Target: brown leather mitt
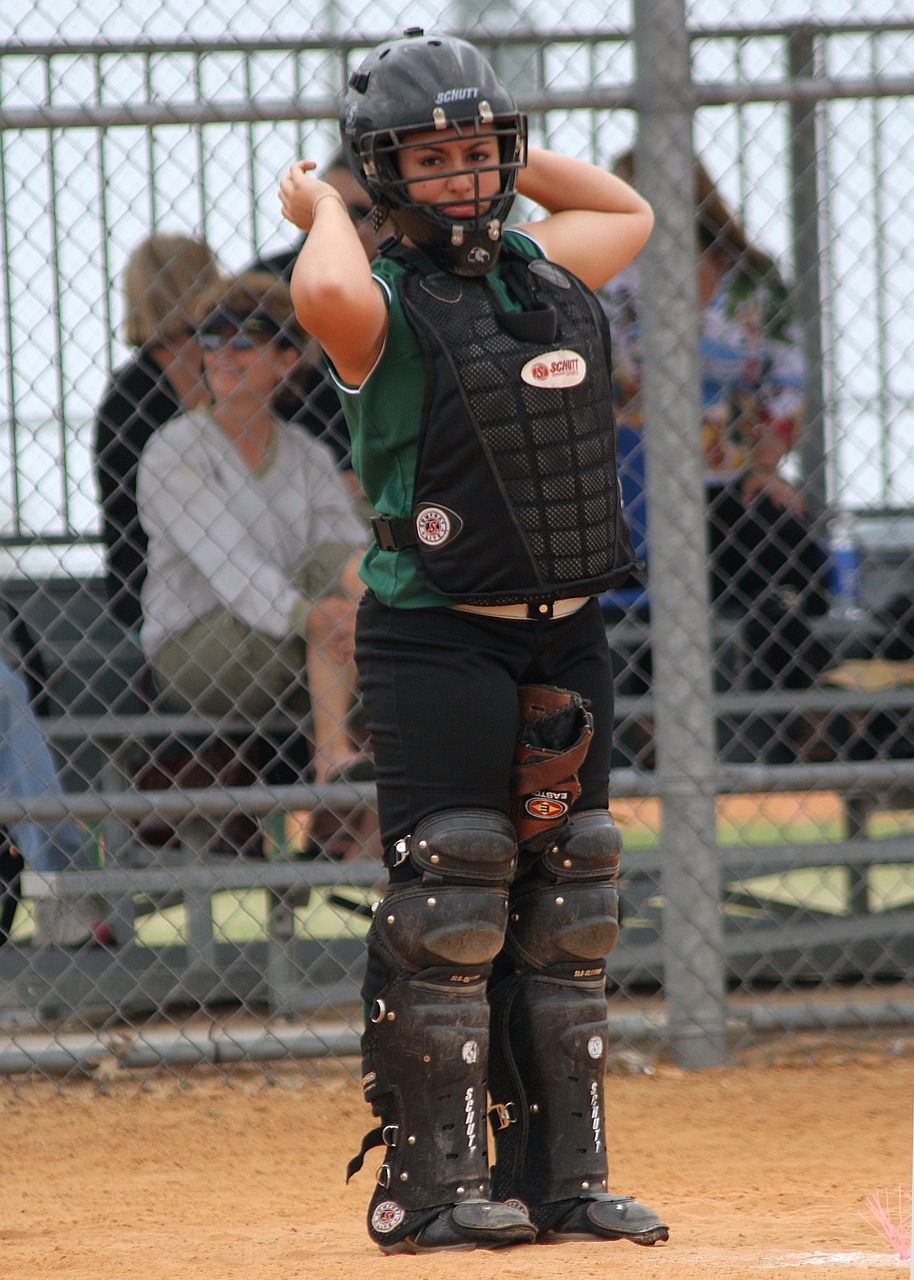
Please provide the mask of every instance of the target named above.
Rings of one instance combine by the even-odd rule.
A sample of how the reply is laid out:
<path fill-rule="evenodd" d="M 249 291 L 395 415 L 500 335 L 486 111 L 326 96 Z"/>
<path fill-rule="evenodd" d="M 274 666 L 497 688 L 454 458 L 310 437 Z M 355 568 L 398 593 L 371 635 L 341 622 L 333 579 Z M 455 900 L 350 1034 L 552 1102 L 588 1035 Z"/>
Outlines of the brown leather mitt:
<path fill-rule="evenodd" d="M 593 732 L 593 719 L 583 699 L 576 692 L 549 686 L 523 685 L 518 690 L 521 722 L 512 771 L 512 820 L 520 845 L 562 824 L 581 791 L 577 772 L 585 759 Z"/>

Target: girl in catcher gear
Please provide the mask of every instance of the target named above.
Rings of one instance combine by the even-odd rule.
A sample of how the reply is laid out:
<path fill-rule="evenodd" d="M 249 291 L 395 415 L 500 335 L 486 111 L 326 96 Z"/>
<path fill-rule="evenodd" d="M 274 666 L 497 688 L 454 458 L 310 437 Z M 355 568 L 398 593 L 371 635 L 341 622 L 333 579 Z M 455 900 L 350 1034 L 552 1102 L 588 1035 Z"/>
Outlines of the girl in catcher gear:
<path fill-rule="evenodd" d="M 623 181 L 584 162 L 526 146 L 526 122 L 485 58 L 464 41 L 412 30 L 375 48 L 352 75 L 341 113 L 341 133 L 352 171 L 396 232 L 369 265 L 342 200 L 306 160 L 295 164 L 280 183 L 282 211 L 307 236 L 290 280 L 297 317 L 327 353 L 351 430 L 354 466 L 373 506 L 375 542 L 364 557 L 356 653 L 374 756 L 389 886 L 371 924 L 365 985 L 364 1093 L 379 1123 L 349 1167 L 353 1173 L 373 1146 L 384 1151 L 369 1209 L 369 1233 L 386 1253 L 501 1246 L 556 1238 L 657 1241 L 669 1234 L 653 1209 L 608 1191 L 603 1095 L 607 1041 L 604 959 L 618 937 L 616 879 L 621 841 L 607 809 L 612 710 L 610 659 L 597 595 L 630 572 L 634 558 L 620 509 L 611 403 L 608 329 L 593 293 L 638 253 L 652 228 L 651 208 Z M 516 192 L 545 209 L 545 219 L 509 229 L 505 223 Z M 488 1153 L 488 1124 L 494 1131 L 494 1168 Z"/>

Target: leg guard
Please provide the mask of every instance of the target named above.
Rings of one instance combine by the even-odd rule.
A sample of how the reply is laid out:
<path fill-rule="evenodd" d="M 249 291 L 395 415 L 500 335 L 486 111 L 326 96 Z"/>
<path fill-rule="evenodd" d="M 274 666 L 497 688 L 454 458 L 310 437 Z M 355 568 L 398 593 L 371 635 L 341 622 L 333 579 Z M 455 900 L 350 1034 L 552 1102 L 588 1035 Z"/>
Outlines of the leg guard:
<path fill-rule="evenodd" d="M 408 857 L 422 879 L 393 885 L 375 914 L 369 937 L 370 966 L 387 977 L 371 1001 L 368 1026 L 363 1038 L 363 1090 L 381 1127 L 366 1137 L 360 1155 L 350 1164 L 350 1174 L 360 1167 L 365 1152 L 375 1145 L 386 1148 L 369 1209 L 369 1235 L 387 1252 L 486 1247 L 532 1241 L 535 1231 L 524 1213 L 490 1201 L 486 1109 L 489 1020 L 486 985 L 493 959 L 502 948 L 507 910 L 506 887 L 515 859 L 514 831 L 506 817 L 482 811 L 452 811 L 426 820 L 408 841 Z"/>
<path fill-rule="evenodd" d="M 615 881 L 621 847 L 620 836 L 606 811 L 590 811 L 575 815 L 511 892 L 506 949 L 515 971 L 493 985 L 490 996 L 492 1010 L 490 1068 L 496 1155 L 494 1195 L 526 1208 L 539 1233 L 586 1238 L 628 1238 L 647 1245 L 668 1237 L 668 1230 L 653 1211 L 625 1197 L 609 1196 L 603 1098 L 607 1043 L 605 957 L 618 939 Z"/>

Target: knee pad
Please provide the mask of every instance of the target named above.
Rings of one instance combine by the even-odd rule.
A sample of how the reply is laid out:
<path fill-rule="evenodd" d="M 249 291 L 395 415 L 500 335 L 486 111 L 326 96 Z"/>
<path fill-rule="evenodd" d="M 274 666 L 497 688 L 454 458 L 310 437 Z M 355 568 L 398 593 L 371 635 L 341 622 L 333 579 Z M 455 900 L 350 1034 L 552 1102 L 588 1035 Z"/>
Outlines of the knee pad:
<path fill-rule="evenodd" d="M 494 810 L 454 809 L 430 815 L 419 823 L 413 833 L 394 845 L 396 858 L 402 861 L 407 858 L 426 884 L 441 882 L 505 886 L 511 881 L 516 865 L 517 854 L 514 828 L 508 817 Z"/>
<path fill-rule="evenodd" d="M 602 971 L 603 962 L 618 940 L 618 893 L 615 885 L 623 842 L 609 812 L 595 809 L 576 815 L 548 844 L 538 860 L 511 891 L 507 932 L 507 949 L 521 971 L 539 971 L 559 968 L 565 976 L 589 978 Z"/>
<path fill-rule="evenodd" d="M 395 851 L 420 877 L 392 884 L 376 912 L 372 927 L 375 942 L 392 958 L 397 976 L 443 966 L 481 966 L 490 964 L 503 945 L 507 913 L 507 887 L 516 864 L 516 846 L 512 824 L 505 815 L 489 810 L 449 810 L 424 818 L 411 835 L 396 843 Z"/>
<path fill-rule="evenodd" d="M 622 838 L 608 810 L 585 810 L 573 815 L 569 821 L 544 848 L 541 858 L 544 871 L 559 881 L 608 880 L 615 883 L 621 858 Z"/>
<path fill-rule="evenodd" d="M 565 977 L 590 978 L 603 974 L 605 959 L 618 941 L 618 894 L 613 883 L 584 883 L 532 887 L 511 896 L 505 946 L 520 971 L 560 971 Z"/>

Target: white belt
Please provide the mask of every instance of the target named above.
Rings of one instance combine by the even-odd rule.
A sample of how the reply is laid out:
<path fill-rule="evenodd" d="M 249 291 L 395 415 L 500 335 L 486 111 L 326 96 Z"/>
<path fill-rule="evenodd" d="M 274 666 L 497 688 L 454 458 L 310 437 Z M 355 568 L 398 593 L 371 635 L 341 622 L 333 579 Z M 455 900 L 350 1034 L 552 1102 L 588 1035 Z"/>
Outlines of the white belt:
<path fill-rule="evenodd" d="M 531 621 L 527 603 L 519 603 L 498 606 L 463 604 L 456 604 L 451 607 L 458 610 L 500 619 Z M 591 597 L 573 597 L 554 601 L 550 612 L 547 606 L 543 606 L 545 616 L 557 619 L 576 613 L 587 603 Z"/>

